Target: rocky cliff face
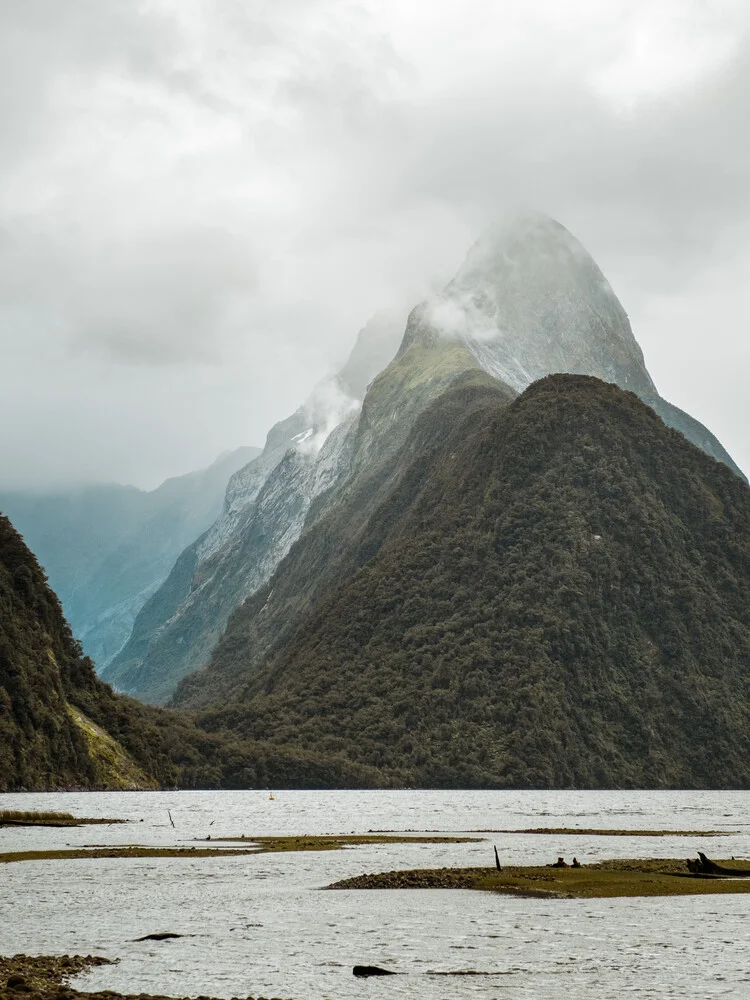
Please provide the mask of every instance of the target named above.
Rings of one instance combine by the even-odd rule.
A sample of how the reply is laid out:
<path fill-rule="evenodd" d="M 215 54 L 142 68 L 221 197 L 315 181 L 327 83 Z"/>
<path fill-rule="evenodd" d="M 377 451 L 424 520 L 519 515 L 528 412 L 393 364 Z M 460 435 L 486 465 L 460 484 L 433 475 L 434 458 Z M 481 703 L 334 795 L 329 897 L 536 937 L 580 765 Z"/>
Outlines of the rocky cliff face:
<path fill-rule="evenodd" d="M 178 555 L 218 517 L 229 477 L 259 453 L 257 448 L 241 448 L 219 458 L 209 468 L 168 480 L 151 492 L 119 485 L 94 486 L 47 495 L 16 492 L 0 494 L 0 506 L 10 517 L 44 567 L 76 635 L 101 672 L 126 642 L 138 612 L 169 573 Z"/>
<path fill-rule="evenodd" d="M 267 475 L 251 499 L 239 512 L 230 507 L 218 522 L 181 557 L 164 586 L 145 607 L 124 650 L 103 674 L 119 690 L 153 703 L 167 701 L 179 680 L 207 660 L 233 608 L 267 579 L 300 534 L 313 498 L 344 468 L 347 457 L 345 426 L 334 430 L 316 456 L 291 447 Z"/>
<path fill-rule="evenodd" d="M 206 662 L 234 607 L 265 582 L 302 531 L 313 503 L 348 474 L 354 453 L 359 414 L 367 385 L 390 360 L 400 342 L 402 321 L 386 314 L 377 316 L 360 333 L 352 353 L 341 371 L 318 385 L 300 409 L 270 430 L 263 453 L 233 476 L 227 488 L 223 512 L 210 529 L 185 552 L 162 587 L 142 609 L 127 645 L 103 674 L 119 690 L 156 704 L 167 700 L 180 680 Z"/>
<path fill-rule="evenodd" d="M 657 412 L 667 424 L 683 433 L 694 444 L 745 478 L 718 440 L 700 423 L 660 396 L 645 366 L 642 351 L 634 337 L 626 313 L 604 275 L 582 245 L 562 225 L 544 215 L 530 214 L 491 229 L 473 246 L 459 272 L 440 295 L 418 307 L 410 317 L 401 350 L 406 351 L 415 342 L 432 342 L 437 338 L 456 338 L 465 343 L 484 370 L 521 392 L 534 381 L 551 373 L 589 374 L 634 392 Z"/>

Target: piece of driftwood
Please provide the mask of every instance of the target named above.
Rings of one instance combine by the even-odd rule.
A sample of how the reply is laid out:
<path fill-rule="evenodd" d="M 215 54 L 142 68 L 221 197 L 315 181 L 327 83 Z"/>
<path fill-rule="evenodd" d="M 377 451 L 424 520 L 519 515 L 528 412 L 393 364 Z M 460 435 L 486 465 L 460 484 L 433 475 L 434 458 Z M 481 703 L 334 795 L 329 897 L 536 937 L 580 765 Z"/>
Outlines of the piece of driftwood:
<path fill-rule="evenodd" d="M 708 875 L 728 877 L 741 877 L 750 878 L 750 867 L 738 869 L 725 866 L 716 863 L 712 861 L 702 852 L 698 852 L 698 860 L 687 860 L 687 865 L 688 869 L 692 874 L 701 875 Z"/>

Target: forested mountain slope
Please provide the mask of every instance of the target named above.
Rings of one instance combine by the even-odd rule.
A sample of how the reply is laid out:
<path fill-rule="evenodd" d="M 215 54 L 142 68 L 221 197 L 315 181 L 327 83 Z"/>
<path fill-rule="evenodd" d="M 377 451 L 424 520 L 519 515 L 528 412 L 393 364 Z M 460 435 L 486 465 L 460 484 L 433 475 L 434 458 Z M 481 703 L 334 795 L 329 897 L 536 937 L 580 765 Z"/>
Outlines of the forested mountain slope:
<path fill-rule="evenodd" d="M 199 709 L 243 699 L 248 678 L 276 644 L 282 643 L 304 615 L 381 547 L 383 535 L 391 529 L 389 498 L 397 487 L 402 505 L 419 491 L 436 449 L 440 448 L 473 411 L 493 400 L 496 406 L 507 405 L 517 394 L 475 367 L 456 376 L 452 386 L 422 412 L 401 450 L 359 477 L 317 516 L 270 580 L 235 610 L 228 623 L 227 632 L 209 666 L 187 677 L 177 690 L 173 703 Z"/>
<path fill-rule="evenodd" d="M 206 704 L 214 675 L 220 693 L 230 688 L 243 704 L 215 710 L 203 723 L 292 745 L 341 753 L 413 785 L 516 787 L 746 787 L 750 781 L 750 490 L 735 474 L 688 443 L 632 394 L 592 378 L 560 375 L 540 379 L 512 403 L 485 397 L 411 476 L 407 470 L 338 560 L 339 574 L 310 594 L 300 619 L 258 658 L 253 646 L 263 634 L 261 596 L 236 613 L 207 670 L 181 689 L 184 703 Z M 298 544 L 267 587 L 303 571 L 308 553 Z"/>
<path fill-rule="evenodd" d="M 91 661 L 82 656 L 40 566 L 6 517 L 0 514 L 0 791 L 47 790 L 58 788 L 142 788 L 179 785 L 183 787 L 249 787 L 269 784 L 306 787 L 376 785 L 384 780 L 377 772 L 316 751 L 302 752 L 203 732 L 187 714 L 155 709 L 116 694 L 96 676 Z"/>

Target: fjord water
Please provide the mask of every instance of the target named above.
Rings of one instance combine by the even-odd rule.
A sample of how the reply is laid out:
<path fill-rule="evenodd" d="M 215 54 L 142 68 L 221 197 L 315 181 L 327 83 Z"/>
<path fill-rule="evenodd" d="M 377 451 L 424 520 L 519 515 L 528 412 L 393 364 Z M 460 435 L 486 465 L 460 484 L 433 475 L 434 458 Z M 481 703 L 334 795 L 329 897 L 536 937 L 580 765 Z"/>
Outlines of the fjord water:
<path fill-rule="evenodd" d="M 82 816 L 127 818 L 132 824 L 71 828 L 0 828 L 0 851 L 124 844 L 205 846 L 206 839 L 235 835 L 365 833 L 371 830 L 456 832 L 551 827 L 733 831 L 725 837 L 614 837 L 476 833 L 479 843 L 372 845 L 337 851 L 208 858 L 44 860 L 0 866 L 0 954 L 100 954 L 120 961 L 77 978 L 79 989 L 227 997 L 257 995 L 313 1000 L 405 997 L 428 1000 L 488 997 L 607 1000 L 624 997 L 750 997 L 750 919 L 747 895 L 597 900 L 542 900 L 451 890 L 320 891 L 327 883 L 357 874 L 401 868 L 492 865 L 494 842 L 504 863 L 542 864 L 563 855 L 589 862 L 611 857 L 690 857 L 700 850 L 713 857 L 750 857 L 750 795 L 745 792 L 631 792 L 609 791 L 444 792 L 409 791 L 276 791 L 198 792 L 24 794 L 0 796 L 0 808 L 60 810 Z M 404 975 L 359 981 L 351 975 L 354 964 L 378 964 Z M 135 942 L 137 938 L 161 930 L 185 935 L 175 940 Z M 426 973 L 467 971 L 488 974 L 437 978 Z"/>

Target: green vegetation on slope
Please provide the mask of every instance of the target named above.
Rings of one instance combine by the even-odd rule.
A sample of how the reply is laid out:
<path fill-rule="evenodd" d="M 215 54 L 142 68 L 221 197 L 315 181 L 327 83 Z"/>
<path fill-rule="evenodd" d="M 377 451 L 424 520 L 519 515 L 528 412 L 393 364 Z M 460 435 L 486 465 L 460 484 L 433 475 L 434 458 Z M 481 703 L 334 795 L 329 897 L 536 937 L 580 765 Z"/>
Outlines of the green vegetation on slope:
<path fill-rule="evenodd" d="M 226 632 L 218 646 L 209 667 L 186 678 L 176 693 L 174 704 L 190 708 L 203 708 L 243 700 L 246 685 L 273 647 L 283 643 L 306 613 L 329 591 L 375 555 L 391 528 L 391 498 L 398 484 L 398 495 L 404 505 L 417 494 L 436 451 L 472 411 L 491 402 L 498 406 L 507 405 L 516 394 L 474 366 L 466 371 L 454 372 L 447 391 L 429 406 L 423 399 L 423 411 L 396 457 L 384 443 L 385 456 L 344 486 L 316 512 L 312 522 L 272 578 L 233 612 Z M 398 381 L 405 376 L 413 389 L 420 381 L 410 372 L 414 358 L 398 366 Z M 376 386 L 376 397 L 384 402 L 379 408 L 381 420 L 390 412 L 383 386 Z"/>
<path fill-rule="evenodd" d="M 750 615 L 745 597 L 750 576 L 750 491 L 737 477 L 687 443 L 633 395 L 585 376 L 553 376 L 536 383 L 517 399 L 476 370 L 465 370 L 416 422 L 403 448 L 337 494 L 336 503 L 322 509 L 266 587 L 237 610 L 210 666 L 182 686 L 182 703 L 203 710 L 203 716 L 157 710 L 112 693 L 81 654 L 38 565 L 5 518 L 0 526 L 0 788 L 113 787 L 142 782 L 189 787 L 332 787 L 393 784 L 490 787 L 713 787 L 746 786 L 750 780 Z"/>
<path fill-rule="evenodd" d="M 81 784 L 85 786 L 95 785 L 99 777 L 95 762 L 89 755 L 86 740 L 68 713 L 68 703 L 71 666 L 79 653 L 66 627 L 56 598 L 46 585 L 44 574 L 6 517 L 0 516 L 0 789 Z"/>
<path fill-rule="evenodd" d="M 116 694 L 95 676 L 91 660 L 82 656 L 41 568 L 7 518 L 0 514 L 0 791 L 70 788 L 110 788 L 166 786 L 203 787 L 249 787 L 268 784 L 308 787 L 379 785 L 384 780 L 377 771 L 313 750 L 289 749 L 202 731 L 188 714 L 155 709 Z"/>
<path fill-rule="evenodd" d="M 201 684 L 207 688 L 214 669 L 244 685 L 244 705 L 216 711 L 204 724 L 347 757 L 379 768 L 403 783 L 436 786 L 555 787 L 724 787 L 750 784 L 750 617 L 746 597 L 750 573 L 750 491 L 736 476 L 686 442 L 632 394 L 585 376 L 551 376 L 536 383 L 509 406 L 490 401 L 454 429 L 411 485 L 407 471 L 362 531 L 365 554 L 341 560 L 342 573 L 311 596 L 308 610 L 259 664 L 245 638 L 259 628 L 238 612 Z M 295 548 L 288 557 L 287 573 L 294 570 Z"/>

